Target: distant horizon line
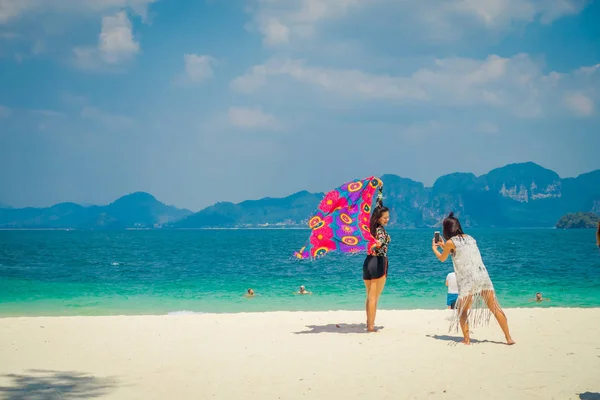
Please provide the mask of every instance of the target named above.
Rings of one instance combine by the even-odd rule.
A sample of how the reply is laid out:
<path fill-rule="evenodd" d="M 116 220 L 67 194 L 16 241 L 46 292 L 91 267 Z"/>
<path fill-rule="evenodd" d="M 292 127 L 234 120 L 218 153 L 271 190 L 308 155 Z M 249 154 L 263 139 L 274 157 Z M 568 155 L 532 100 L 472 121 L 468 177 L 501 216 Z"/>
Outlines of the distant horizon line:
<path fill-rule="evenodd" d="M 174 228 L 169 227 L 165 228 L 134 228 L 112 229 L 97 229 L 57 228 L 0 228 L 0 231 L 73 231 L 90 233 L 97 232 L 103 232 L 144 231 L 203 231 L 226 230 L 245 230 L 249 231 L 254 230 L 301 230 L 310 231 L 311 229 L 307 227 L 288 227 L 290 228 L 278 227 L 269 228 L 267 227 L 242 227 L 238 228 L 230 227 L 217 227 L 195 228 Z M 556 230 L 595 230 L 596 228 L 557 228 L 554 226 L 542 227 L 538 226 L 536 227 L 468 227 L 469 230 Z M 415 230 L 421 231 L 425 230 L 440 229 L 432 226 L 433 227 L 391 227 L 387 229 L 391 231 L 398 230 L 406 231 Z"/>

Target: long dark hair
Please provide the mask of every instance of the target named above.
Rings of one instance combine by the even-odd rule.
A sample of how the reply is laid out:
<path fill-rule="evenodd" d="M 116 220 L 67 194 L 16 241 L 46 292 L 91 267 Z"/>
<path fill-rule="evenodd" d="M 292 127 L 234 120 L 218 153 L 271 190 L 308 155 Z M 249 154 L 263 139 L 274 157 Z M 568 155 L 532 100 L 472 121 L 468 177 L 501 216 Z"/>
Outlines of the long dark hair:
<path fill-rule="evenodd" d="M 600 237 L 600 220 L 598 223 L 597 235 Z"/>
<path fill-rule="evenodd" d="M 380 225 L 379 220 L 384 213 L 389 211 L 388 207 L 383 206 L 382 202 L 378 201 L 376 206 L 373 211 L 371 215 L 370 222 L 370 231 L 372 236 L 376 238 L 376 233 L 377 229 Z"/>
<path fill-rule="evenodd" d="M 443 221 L 443 237 L 448 240 L 458 235 L 464 235 L 462 227 L 458 219 L 455 217 L 452 211 Z"/>

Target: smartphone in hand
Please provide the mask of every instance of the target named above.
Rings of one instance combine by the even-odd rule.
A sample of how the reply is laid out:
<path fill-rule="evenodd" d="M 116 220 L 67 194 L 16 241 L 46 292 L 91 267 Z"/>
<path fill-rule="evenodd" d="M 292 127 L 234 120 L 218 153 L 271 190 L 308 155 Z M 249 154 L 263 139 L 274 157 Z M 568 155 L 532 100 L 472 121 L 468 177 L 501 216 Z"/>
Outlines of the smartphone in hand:
<path fill-rule="evenodd" d="M 435 243 L 439 243 L 440 241 L 440 233 L 439 231 L 435 231 L 434 234 L 434 239 Z"/>

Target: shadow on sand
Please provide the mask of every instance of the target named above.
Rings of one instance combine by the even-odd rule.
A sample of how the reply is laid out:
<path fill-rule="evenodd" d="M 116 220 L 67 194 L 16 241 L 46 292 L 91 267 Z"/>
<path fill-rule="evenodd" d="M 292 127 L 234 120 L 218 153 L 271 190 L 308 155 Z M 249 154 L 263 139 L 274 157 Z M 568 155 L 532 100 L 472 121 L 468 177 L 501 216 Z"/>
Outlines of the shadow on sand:
<path fill-rule="evenodd" d="M 592 392 L 586 392 L 578 394 L 580 400 L 600 400 L 600 393 Z"/>
<path fill-rule="evenodd" d="M 298 332 L 294 332 L 294 334 L 307 334 L 330 333 L 339 333 L 343 334 L 354 333 L 369 333 L 366 329 L 366 323 L 354 324 L 347 324 L 341 323 L 339 324 L 315 325 L 307 325 L 308 330 Z M 375 330 L 379 330 L 383 329 L 383 326 L 378 326 Z"/>
<path fill-rule="evenodd" d="M 425 335 L 428 337 L 438 340 L 446 341 L 451 342 L 450 344 L 454 345 L 462 342 L 463 341 L 463 337 L 444 335 Z M 506 345 L 506 343 L 502 342 L 486 340 L 480 340 L 472 338 L 471 339 L 471 344 L 491 343 L 493 344 Z"/>
<path fill-rule="evenodd" d="M 78 399 L 95 398 L 106 395 L 113 387 L 117 386 L 117 381 L 114 377 L 101 378 L 79 372 L 69 371 L 57 371 L 32 369 L 23 374 L 10 374 L 2 375 L 3 380 L 9 379 L 8 386 L 0 386 L 0 398 L 10 400 Z"/>

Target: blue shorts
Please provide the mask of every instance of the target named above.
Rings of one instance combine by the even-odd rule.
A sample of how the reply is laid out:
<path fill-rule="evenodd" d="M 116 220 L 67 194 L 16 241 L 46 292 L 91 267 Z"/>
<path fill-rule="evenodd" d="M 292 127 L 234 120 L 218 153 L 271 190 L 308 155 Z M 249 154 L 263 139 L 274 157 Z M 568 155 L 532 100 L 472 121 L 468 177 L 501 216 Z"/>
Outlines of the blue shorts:
<path fill-rule="evenodd" d="M 454 308 L 457 300 L 458 298 L 458 294 L 456 293 L 448 293 L 447 296 L 447 306 L 449 306 L 452 308 Z"/>

